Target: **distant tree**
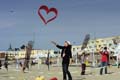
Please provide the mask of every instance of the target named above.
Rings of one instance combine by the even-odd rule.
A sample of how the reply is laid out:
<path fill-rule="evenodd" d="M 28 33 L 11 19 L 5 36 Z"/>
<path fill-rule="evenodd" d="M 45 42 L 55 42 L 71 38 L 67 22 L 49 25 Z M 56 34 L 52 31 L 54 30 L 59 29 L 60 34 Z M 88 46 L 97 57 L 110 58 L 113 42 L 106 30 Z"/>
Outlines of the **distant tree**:
<path fill-rule="evenodd" d="M 25 49 L 25 45 L 23 45 L 19 48 L 24 49 Z"/>

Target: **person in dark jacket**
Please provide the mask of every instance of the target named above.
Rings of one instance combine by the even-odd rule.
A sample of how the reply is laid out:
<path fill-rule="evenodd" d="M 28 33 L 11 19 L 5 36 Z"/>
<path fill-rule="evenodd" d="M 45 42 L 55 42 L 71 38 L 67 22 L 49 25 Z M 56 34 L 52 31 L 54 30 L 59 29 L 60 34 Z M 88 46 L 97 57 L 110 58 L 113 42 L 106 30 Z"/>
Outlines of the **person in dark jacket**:
<path fill-rule="evenodd" d="M 8 54 L 6 54 L 5 59 L 4 66 L 8 72 Z"/>
<path fill-rule="evenodd" d="M 86 67 L 86 63 L 85 65 L 86 60 L 86 56 L 85 53 L 86 52 L 82 53 L 81 58 L 81 75 L 85 75 Z"/>
<path fill-rule="evenodd" d="M 4 64 L 4 66 L 8 72 L 8 61 L 5 61 Z"/>
<path fill-rule="evenodd" d="M 72 78 L 71 74 L 68 69 L 69 65 L 71 62 L 72 54 L 71 50 L 72 46 L 69 41 L 65 41 L 64 46 L 61 46 L 56 43 L 57 42 L 52 41 L 52 42 L 57 48 L 62 49 L 61 56 L 62 60 L 62 64 L 63 76 L 63 80 L 67 80 L 67 78 L 66 76 L 67 74 L 69 79 L 68 80 L 72 80 Z"/>
<path fill-rule="evenodd" d="M 2 66 L 2 61 L 0 59 L 0 70 Z"/>

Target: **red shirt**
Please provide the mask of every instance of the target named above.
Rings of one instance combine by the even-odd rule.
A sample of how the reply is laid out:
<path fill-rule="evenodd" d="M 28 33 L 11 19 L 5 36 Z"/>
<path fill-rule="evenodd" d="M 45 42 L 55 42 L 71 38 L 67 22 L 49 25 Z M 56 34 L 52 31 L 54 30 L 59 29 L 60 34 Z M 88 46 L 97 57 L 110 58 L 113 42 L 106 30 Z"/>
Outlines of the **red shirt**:
<path fill-rule="evenodd" d="M 104 62 L 108 62 L 108 60 L 109 52 L 107 51 L 102 51 L 100 52 L 101 56 L 101 61 Z"/>

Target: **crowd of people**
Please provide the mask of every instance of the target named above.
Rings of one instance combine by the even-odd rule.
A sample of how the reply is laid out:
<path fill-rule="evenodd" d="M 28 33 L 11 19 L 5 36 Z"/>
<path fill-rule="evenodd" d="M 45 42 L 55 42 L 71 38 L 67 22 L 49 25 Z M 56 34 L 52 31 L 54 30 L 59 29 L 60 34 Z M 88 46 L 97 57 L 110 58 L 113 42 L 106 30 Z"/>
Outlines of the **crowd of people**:
<path fill-rule="evenodd" d="M 71 64 L 72 55 L 71 48 L 72 46 L 69 41 L 65 41 L 64 46 L 60 46 L 60 45 L 53 41 L 52 42 L 57 48 L 62 49 L 61 53 L 62 63 L 63 79 L 63 80 L 67 80 L 67 77 L 65 76 L 68 76 L 68 80 L 72 80 L 72 76 L 69 70 L 69 64 Z M 109 53 L 107 49 L 107 47 L 103 47 L 105 48 L 100 48 L 102 49 L 98 52 L 101 54 L 101 62 L 100 75 L 104 74 L 103 73 L 103 69 L 105 69 L 105 74 L 107 74 L 107 67 L 109 63 Z M 81 55 L 80 56 L 81 61 L 80 59 L 81 65 L 81 75 L 85 75 L 86 67 L 86 62 L 85 64 L 86 60 L 86 55 L 84 51 L 83 50 L 79 50 L 75 53 L 80 53 L 77 55 Z"/>
<path fill-rule="evenodd" d="M 63 80 L 73 80 L 72 76 L 69 70 L 69 66 L 72 62 L 72 52 L 71 50 L 72 46 L 70 42 L 69 41 L 65 41 L 63 46 L 62 46 L 57 43 L 53 41 L 52 40 L 52 44 L 53 44 L 58 48 L 62 50 L 61 52 L 62 64 L 63 78 Z M 99 52 L 100 56 L 101 54 L 101 58 L 100 62 L 101 60 L 100 75 L 103 75 L 103 69 L 106 69 L 104 70 L 106 75 L 108 73 L 107 68 L 107 67 L 109 63 L 109 52 L 107 48 L 108 47 L 103 47 L 105 48 L 101 48 L 101 50 Z M 79 53 L 77 54 L 80 55 L 81 70 L 81 75 L 85 75 L 86 73 L 86 62 L 85 64 L 86 60 L 86 53 L 83 51 L 79 50 L 75 53 Z M 23 73 L 27 67 L 29 70 L 29 64 L 26 64 L 30 62 L 26 61 L 29 59 L 22 61 L 24 62 L 16 63 L 21 66 Z M 8 58 L 7 60 L 8 57 L 6 57 L 4 64 L 4 66 L 8 72 L 8 60 L 7 62 Z M 48 67 L 48 71 L 49 69 L 49 62 L 48 64 L 49 60 L 49 52 L 47 58 L 46 63 Z M 40 77 L 38 77 L 34 80 L 45 80 L 44 77 L 39 76 Z M 0 70 L 2 66 L 2 64 L 1 59 L 0 61 Z M 52 78 L 54 79 L 49 79 L 52 80 L 57 80 L 57 78 Z"/>

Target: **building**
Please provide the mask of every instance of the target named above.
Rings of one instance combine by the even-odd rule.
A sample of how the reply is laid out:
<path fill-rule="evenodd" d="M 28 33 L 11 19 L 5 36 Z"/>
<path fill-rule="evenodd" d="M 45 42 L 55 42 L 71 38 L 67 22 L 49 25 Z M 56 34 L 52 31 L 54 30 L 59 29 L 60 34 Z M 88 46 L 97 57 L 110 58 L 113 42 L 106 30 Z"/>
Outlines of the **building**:
<path fill-rule="evenodd" d="M 5 58 L 5 51 L 0 51 L 0 60 L 4 60 Z"/>
<path fill-rule="evenodd" d="M 98 65 L 99 65 L 100 59 L 99 50 L 100 52 L 101 48 L 107 47 L 110 53 L 110 57 L 109 55 L 110 59 L 110 62 L 114 64 L 114 58 L 113 60 L 114 56 L 115 52 L 116 54 L 116 49 L 118 45 L 119 42 L 120 44 L 120 36 L 114 36 L 116 37 L 102 38 L 90 40 L 89 41 L 87 46 L 85 50 L 87 54 L 89 54 L 88 58 L 90 59 L 88 59 L 89 61 L 93 66 Z M 76 63 L 77 64 L 79 60 L 79 56 L 77 54 L 77 50 L 81 49 L 79 50 L 81 50 L 82 45 L 78 45 L 78 46 L 75 45 L 72 47 L 73 57 Z"/>
<path fill-rule="evenodd" d="M 104 47 L 108 47 L 109 51 L 111 51 L 113 54 L 116 47 L 116 45 L 113 40 L 116 39 L 120 39 L 120 36 L 116 36 L 116 37 L 105 38 L 101 38 L 92 40 L 89 41 L 88 44 L 86 48 L 87 52 L 90 53 L 95 52 L 93 53 L 98 53 L 101 48 Z M 79 48 L 80 50 L 82 45 L 78 45 L 80 46 L 73 46 L 72 49 L 73 52 L 78 50 Z"/>
<path fill-rule="evenodd" d="M 56 57 L 54 53 L 54 50 L 38 50 L 40 49 L 36 50 L 38 49 L 34 50 L 36 49 L 32 50 L 31 54 L 31 58 L 43 57 L 47 57 L 48 52 L 49 52 L 51 57 Z M 26 51 L 25 50 L 22 50 L 18 51 L 7 51 L 4 53 L 8 54 L 9 59 L 17 59 L 15 58 L 20 59 L 26 58 L 25 57 Z"/>

